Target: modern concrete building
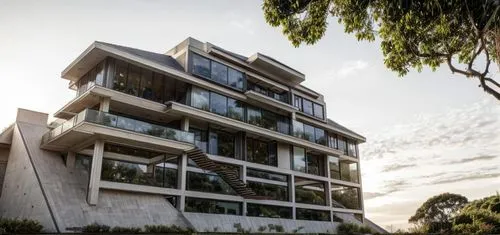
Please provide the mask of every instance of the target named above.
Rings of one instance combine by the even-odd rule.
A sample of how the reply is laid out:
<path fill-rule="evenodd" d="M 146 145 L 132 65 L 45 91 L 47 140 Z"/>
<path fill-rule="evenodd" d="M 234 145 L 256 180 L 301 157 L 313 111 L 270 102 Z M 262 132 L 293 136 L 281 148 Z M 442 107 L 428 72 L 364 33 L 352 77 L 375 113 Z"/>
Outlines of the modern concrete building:
<path fill-rule="evenodd" d="M 363 223 L 379 229 L 364 217 L 358 145 L 366 141 L 364 137 L 327 118 L 325 102 L 322 95 L 301 85 L 305 75 L 268 56 L 258 53 L 247 58 L 211 44 L 189 38 L 163 54 L 100 42 L 93 43 L 62 72 L 62 78 L 69 81 L 69 88 L 75 90 L 76 96 L 54 114 L 56 121 L 48 123 L 48 114 L 19 109 L 16 122 L 0 134 L 0 179 L 3 183 L 0 201 L 0 216 L 37 219 L 48 232 L 68 232 L 95 222 L 112 226 L 142 226 L 152 224 L 176 225 L 202 231 L 235 232 L 234 223 L 253 231 L 268 224 L 282 225 L 287 232 L 335 232 L 339 222 Z"/>

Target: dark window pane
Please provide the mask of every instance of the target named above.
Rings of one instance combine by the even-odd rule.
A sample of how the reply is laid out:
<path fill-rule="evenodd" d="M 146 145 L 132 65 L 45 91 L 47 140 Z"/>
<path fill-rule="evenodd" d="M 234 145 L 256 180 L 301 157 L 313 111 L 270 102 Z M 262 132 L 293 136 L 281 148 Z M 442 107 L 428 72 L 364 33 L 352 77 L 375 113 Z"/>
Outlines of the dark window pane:
<path fill-rule="evenodd" d="M 137 148 L 136 148 L 125 146 L 106 143 L 104 147 L 104 151 L 107 152 L 111 152 L 125 155 L 129 155 L 137 157 L 146 158 L 151 159 L 149 158 L 157 157 L 164 154 L 161 153 Z"/>
<path fill-rule="evenodd" d="M 305 139 L 311 142 L 315 142 L 315 128 L 312 126 L 305 124 L 304 125 L 304 139 Z"/>
<path fill-rule="evenodd" d="M 216 93 L 211 92 L 210 95 L 210 112 L 216 113 L 220 115 L 226 116 L 227 114 L 227 98 L 224 96 L 220 95 Z"/>
<path fill-rule="evenodd" d="M 303 112 L 310 115 L 313 115 L 313 107 L 312 102 L 306 99 L 303 99 L 302 104 L 303 102 Z"/>
<path fill-rule="evenodd" d="M 97 85 L 104 86 L 104 61 L 100 63 L 96 66 L 96 77 L 95 82 Z"/>
<path fill-rule="evenodd" d="M 209 199 L 205 199 L 186 197 L 185 212 L 189 212 L 208 213 L 217 214 L 241 215 L 241 203 L 237 202 L 220 201 L 216 200 Z"/>
<path fill-rule="evenodd" d="M 300 97 L 295 95 L 294 98 L 294 106 L 298 108 L 301 112 L 302 110 L 302 98 Z"/>
<path fill-rule="evenodd" d="M 311 204 L 321 205 L 325 205 L 325 190 L 323 182 L 297 177 L 295 177 L 295 196 L 296 202 L 300 203 Z"/>
<path fill-rule="evenodd" d="M 359 189 L 354 187 L 350 187 L 332 184 L 331 188 L 332 190 L 332 206 L 338 208 L 357 209 L 361 210 L 361 206 L 359 194 Z"/>
<path fill-rule="evenodd" d="M 207 147 L 208 143 L 207 139 L 207 132 L 205 131 L 193 128 L 190 128 L 190 132 L 194 133 L 194 142 L 196 146 L 206 153 L 207 151 Z"/>
<path fill-rule="evenodd" d="M 357 167 L 357 163 L 341 162 L 340 163 L 340 167 L 341 179 L 345 181 L 349 181 L 355 183 L 359 183 L 358 171 Z"/>
<path fill-rule="evenodd" d="M 228 83 L 227 77 L 228 75 L 227 66 L 224 65 L 214 61 L 211 61 L 211 79 L 219 83 L 226 84 Z"/>
<path fill-rule="evenodd" d="M 323 106 L 319 104 L 314 103 L 313 105 L 314 109 L 314 116 L 321 119 L 325 119 L 324 118 Z"/>
<path fill-rule="evenodd" d="M 161 74 L 157 73 L 156 72 L 154 76 L 153 87 L 153 99 L 154 101 L 162 103 L 163 102 L 164 86 L 164 76 Z"/>
<path fill-rule="evenodd" d="M 234 158 L 234 143 L 235 141 L 234 136 L 228 133 L 223 132 L 219 131 L 211 131 L 209 135 L 210 139 L 209 140 L 209 152 L 210 154 L 222 156 L 227 157 Z"/>
<path fill-rule="evenodd" d="M 192 89 L 192 100 L 191 102 L 193 107 L 208 111 L 209 109 L 209 92 L 203 89 L 196 87 L 193 86 Z"/>
<path fill-rule="evenodd" d="M 296 215 L 297 219 L 301 220 L 305 220 L 324 221 L 330 221 L 330 212 L 328 211 L 315 210 L 311 209 L 296 208 Z"/>
<path fill-rule="evenodd" d="M 325 131 L 324 130 L 319 128 L 315 128 L 315 141 L 317 144 L 326 145 L 325 135 Z"/>
<path fill-rule="evenodd" d="M 240 90 L 243 90 L 244 82 L 244 75 L 242 72 L 229 68 L 228 73 L 228 82 L 229 86 L 236 88 Z"/>
<path fill-rule="evenodd" d="M 247 186 L 251 188 L 258 196 L 261 196 L 266 197 L 267 200 L 273 200 L 288 201 L 288 191 L 287 186 L 283 186 L 271 184 L 269 184 L 257 182 L 248 181 Z"/>
<path fill-rule="evenodd" d="M 170 178 L 167 184 L 164 186 L 163 181 L 163 174 L 164 170 L 160 170 L 163 166 L 163 161 L 154 165 L 157 167 L 149 167 L 144 164 L 119 161 L 107 159 L 104 159 L 102 164 L 101 179 L 104 180 L 116 182 L 136 184 L 152 186 L 164 187 L 175 187 L 177 174 L 177 170 L 173 169 L 166 169 L 172 171 L 168 176 Z"/>
<path fill-rule="evenodd" d="M 146 99 L 153 99 L 153 74 L 151 71 L 143 69 L 141 72 L 141 92 L 140 96 Z"/>
<path fill-rule="evenodd" d="M 282 115 L 278 121 L 278 132 L 285 134 L 290 134 L 290 119 L 287 117 L 283 116 Z"/>
<path fill-rule="evenodd" d="M 287 207 L 275 206 L 267 205 L 263 205 L 248 203 L 247 206 L 247 216 L 261 217 L 282 218 L 287 219 L 291 219 L 292 217 L 292 208 Z"/>
<path fill-rule="evenodd" d="M 261 110 L 257 108 L 251 107 L 249 106 L 247 109 L 247 120 L 250 124 L 258 126 L 262 126 L 262 121 Z"/>
<path fill-rule="evenodd" d="M 339 137 L 337 141 L 338 143 L 338 149 L 344 153 L 345 154 L 347 154 L 347 145 L 346 141 L 343 137 Z"/>
<path fill-rule="evenodd" d="M 91 163 L 91 159 L 93 159 L 89 156 L 78 154 L 76 154 L 75 164 L 75 168 L 77 169 L 81 169 L 88 173 L 90 172 Z"/>
<path fill-rule="evenodd" d="M 115 73 L 113 81 L 113 89 L 119 91 L 125 92 L 127 83 L 128 71 L 128 64 L 125 62 L 117 60 L 115 64 Z"/>
<path fill-rule="evenodd" d="M 317 175 L 324 176 L 322 166 L 324 166 L 324 164 L 322 164 L 324 157 L 323 155 L 315 153 L 309 152 L 307 154 L 307 173 Z"/>
<path fill-rule="evenodd" d="M 328 158 L 329 160 L 330 176 L 332 179 L 336 179 L 340 180 L 340 171 L 339 160 L 338 158 L 333 156 L 329 156 Z"/>
<path fill-rule="evenodd" d="M 294 145 L 293 150 L 293 155 L 294 153 L 293 160 L 293 169 L 297 171 L 306 172 L 306 164 L 305 153 L 305 149 L 303 148 L 295 147 Z"/>
<path fill-rule="evenodd" d="M 247 159 L 248 161 L 261 164 L 267 164 L 268 162 L 268 146 L 266 142 L 248 138 L 247 141 L 248 142 L 247 147 L 247 154 L 248 152 Z"/>
<path fill-rule="evenodd" d="M 136 96 L 140 95 L 139 94 L 140 85 L 141 79 L 141 68 L 138 67 L 134 65 L 129 65 L 129 69 L 127 86 L 126 93 Z"/>
<path fill-rule="evenodd" d="M 237 120 L 244 121 L 244 107 L 242 102 L 229 98 L 228 99 L 228 117 L 232 118 Z"/>
<path fill-rule="evenodd" d="M 193 73 L 199 75 L 209 78 L 211 77 L 210 66 L 210 60 L 199 55 L 193 53 Z"/>
<path fill-rule="evenodd" d="M 304 138 L 304 124 L 301 122 L 294 120 L 293 121 L 293 136 L 300 138 Z"/>
<path fill-rule="evenodd" d="M 187 172 L 187 182 L 186 189 L 188 190 L 205 192 L 232 195 L 236 195 L 236 193 L 220 176 L 213 174 L 208 174 L 192 172 Z"/>
<path fill-rule="evenodd" d="M 350 140 L 348 142 L 348 155 L 353 157 L 357 157 L 356 143 L 354 141 Z"/>
<path fill-rule="evenodd" d="M 268 142 L 269 156 L 268 165 L 275 166 L 277 166 L 277 143 L 275 142 Z"/>
<path fill-rule="evenodd" d="M 278 117 L 277 114 L 264 110 L 262 110 L 262 121 L 263 127 L 270 130 L 277 131 L 277 121 Z"/>
<path fill-rule="evenodd" d="M 288 177 L 285 175 L 283 175 L 275 173 L 248 168 L 247 169 L 247 176 L 265 179 L 283 182 L 287 182 L 288 181 Z"/>

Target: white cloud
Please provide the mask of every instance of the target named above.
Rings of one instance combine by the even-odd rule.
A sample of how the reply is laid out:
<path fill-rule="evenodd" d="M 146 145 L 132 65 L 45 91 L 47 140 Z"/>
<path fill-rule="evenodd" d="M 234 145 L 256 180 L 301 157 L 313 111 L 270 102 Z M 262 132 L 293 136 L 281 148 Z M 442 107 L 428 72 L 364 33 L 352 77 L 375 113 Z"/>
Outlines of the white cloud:
<path fill-rule="evenodd" d="M 368 63 L 365 61 L 359 60 L 355 60 L 357 61 L 347 61 L 342 64 L 340 68 L 334 73 L 339 77 L 345 77 L 347 76 L 356 74 L 359 71 L 364 69 L 368 67 Z"/>

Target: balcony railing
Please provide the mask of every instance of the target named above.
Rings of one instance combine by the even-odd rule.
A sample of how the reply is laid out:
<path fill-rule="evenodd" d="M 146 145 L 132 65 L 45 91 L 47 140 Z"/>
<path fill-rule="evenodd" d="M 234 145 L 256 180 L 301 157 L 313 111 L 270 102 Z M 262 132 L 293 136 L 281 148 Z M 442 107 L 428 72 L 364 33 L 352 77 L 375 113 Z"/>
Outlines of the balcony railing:
<path fill-rule="evenodd" d="M 247 88 L 247 90 L 251 90 L 268 97 L 286 104 L 289 104 L 289 101 L 287 93 L 279 94 L 269 90 L 261 88 L 260 87 L 255 85 L 249 84 Z"/>
<path fill-rule="evenodd" d="M 194 144 L 194 134 L 189 132 L 179 130 L 154 124 L 108 113 L 90 109 L 86 109 L 74 117 L 68 120 L 44 135 L 43 138 L 43 144 L 66 132 L 81 122 L 87 122 L 130 131 L 162 138 L 172 140 Z"/>

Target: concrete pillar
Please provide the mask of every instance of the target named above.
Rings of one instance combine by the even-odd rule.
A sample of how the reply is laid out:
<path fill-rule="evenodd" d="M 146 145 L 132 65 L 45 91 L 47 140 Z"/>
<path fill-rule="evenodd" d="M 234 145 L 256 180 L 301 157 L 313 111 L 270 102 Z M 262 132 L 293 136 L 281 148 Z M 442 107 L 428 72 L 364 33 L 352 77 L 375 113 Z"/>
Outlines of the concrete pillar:
<path fill-rule="evenodd" d="M 100 100 L 100 104 L 99 111 L 105 112 L 109 112 L 110 104 L 110 97 L 101 97 Z"/>
<path fill-rule="evenodd" d="M 178 168 L 178 189 L 180 189 L 182 193 L 177 204 L 178 210 L 180 211 L 184 211 L 185 205 L 185 198 L 186 200 L 185 194 L 186 188 L 187 172 L 187 168 L 188 158 L 186 153 L 183 153 L 180 158 Z M 181 130 L 185 131 L 189 131 L 189 118 L 184 116 L 181 120 Z"/>
<path fill-rule="evenodd" d="M 72 151 L 70 151 L 67 153 L 66 160 L 66 167 L 69 168 L 73 168 L 75 167 L 76 159 L 76 153 Z"/>
<path fill-rule="evenodd" d="M 330 182 L 326 182 L 325 186 L 325 190 L 326 196 L 325 194 L 326 200 L 326 205 L 330 207 L 330 208 L 332 207 L 331 192 L 331 184 Z M 325 176 L 329 178 L 330 179 L 331 177 L 329 163 L 329 158 L 327 155 L 324 162 L 325 162 L 324 166 L 325 164 L 324 170 L 325 168 Z"/>
<path fill-rule="evenodd" d="M 102 166 L 104 147 L 104 141 L 100 140 L 96 140 L 94 146 L 94 150 L 91 167 L 89 183 L 87 194 L 87 200 L 90 205 L 96 205 L 98 200 L 99 188 Z"/>
<path fill-rule="evenodd" d="M 247 202 L 245 199 L 242 204 L 242 215 L 245 216 L 247 215 Z"/>
<path fill-rule="evenodd" d="M 187 117 L 182 117 L 181 122 L 181 130 L 185 131 L 189 131 L 189 118 Z"/>
<path fill-rule="evenodd" d="M 295 189 L 294 178 L 294 174 L 290 175 L 288 180 L 289 184 L 289 198 L 292 203 L 293 203 L 292 212 L 292 219 L 296 219 L 296 215 L 295 198 Z"/>

